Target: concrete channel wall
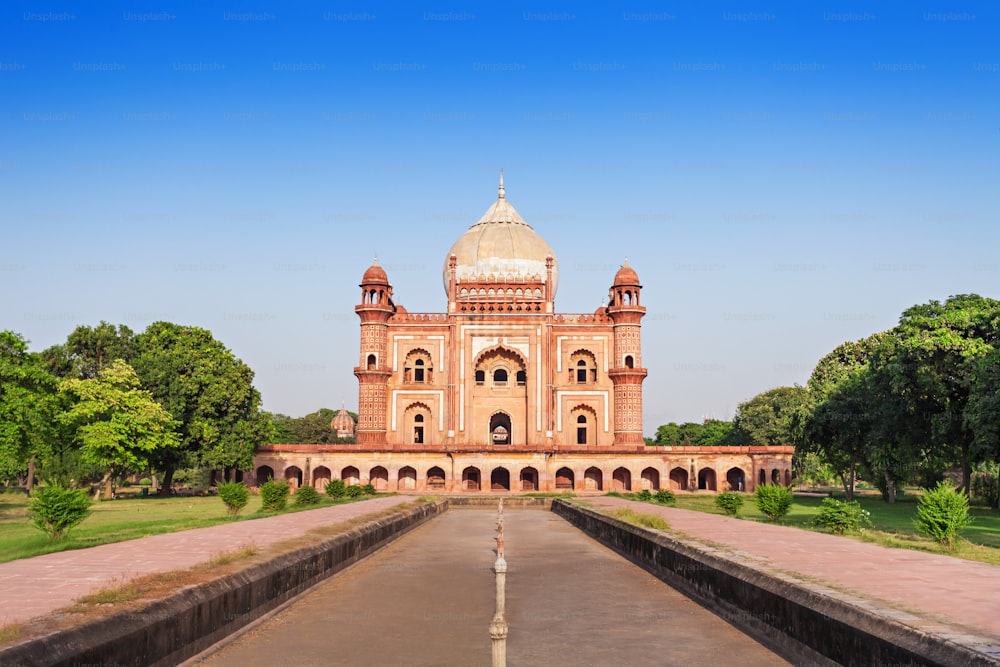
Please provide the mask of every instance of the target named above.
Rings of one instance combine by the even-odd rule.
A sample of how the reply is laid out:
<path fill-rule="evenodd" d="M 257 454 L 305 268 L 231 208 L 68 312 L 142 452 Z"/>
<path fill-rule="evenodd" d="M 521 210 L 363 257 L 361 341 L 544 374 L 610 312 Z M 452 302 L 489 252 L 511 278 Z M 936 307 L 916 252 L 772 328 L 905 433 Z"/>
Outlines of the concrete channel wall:
<path fill-rule="evenodd" d="M 151 602 L 142 609 L 118 613 L 0 650 L 0 666 L 48 665 L 69 667 L 83 665 L 176 665 L 254 621 L 328 577 L 369 555 L 403 534 L 447 509 L 447 500 L 398 512 L 312 546 L 299 549 L 226 577 L 182 590 L 166 598 Z"/>
<path fill-rule="evenodd" d="M 673 539 L 664 534 L 638 527 L 586 508 L 556 499 L 552 505 L 552 510 L 586 533 L 716 613 L 732 624 L 797 664 L 890 665 L 941 665 L 982 666 L 999 664 L 986 656 L 942 638 L 926 634 L 885 617 L 810 590 L 806 585 L 778 578 L 711 552 L 710 548 Z"/>

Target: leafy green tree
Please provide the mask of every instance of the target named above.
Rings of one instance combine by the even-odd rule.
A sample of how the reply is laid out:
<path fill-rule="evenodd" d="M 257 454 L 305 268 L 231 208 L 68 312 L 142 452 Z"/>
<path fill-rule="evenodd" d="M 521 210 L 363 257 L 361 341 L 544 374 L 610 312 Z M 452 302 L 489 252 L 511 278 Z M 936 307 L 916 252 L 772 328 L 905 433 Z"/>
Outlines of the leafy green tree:
<path fill-rule="evenodd" d="M 274 435 L 272 442 L 276 444 L 300 444 L 294 426 L 295 419 L 286 415 L 275 413 L 268 413 L 271 421 Z"/>
<path fill-rule="evenodd" d="M 76 400 L 71 407 L 59 415 L 58 420 L 73 428 L 84 461 L 99 467 L 103 472 L 101 483 L 106 497 L 111 497 L 111 482 L 117 473 L 147 469 L 153 456 L 177 448 L 179 441 L 173 429 L 176 424 L 169 414 L 147 391 L 140 389 L 139 379 L 131 366 L 119 359 L 104 367 L 96 377 L 88 379 L 67 379 L 60 382 L 60 390 Z"/>
<path fill-rule="evenodd" d="M 739 405 L 733 423 L 734 436 L 742 444 L 767 445 L 785 445 L 794 444 L 798 439 L 796 429 L 800 421 L 797 417 L 807 402 L 807 389 L 798 385 L 790 387 L 784 386 L 768 390 Z"/>
<path fill-rule="evenodd" d="M 230 470 L 251 468 L 256 446 L 273 438 L 272 420 L 260 410 L 261 396 L 253 384 L 254 372 L 205 329 L 156 321 L 135 339 L 137 354 L 135 358 L 136 369 L 143 384 L 177 421 L 180 447 L 160 450 L 152 460 L 154 467 L 165 474 L 160 494 L 169 494 L 174 472 L 181 467 L 204 466 Z"/>
<path fill-rule="evenodd" d="M 68 337 L 64 349 L 70 366 L 75 374 L 82 379 L 94 378 L 108 365 L 116 359 L 121 359 L 131 363 L 135 355 L 135 334 L 129 327 L 120 324 L 116 326 L 102 320 L 96 327 L 78 326 Z"/>
<path fill-rule="evenodd" d="M 35 467 L 39 460 L 47 457 L 51 451 L 51 444 L 57 434 L 52 418 L 59 409 L 56 379 L 44 369 L 42 360 L 28 352 L 27 343 L 19 334 L 6 330 L 0 332 L 0 477 L 25 477 L 29 493 L 33 484 Z"/>
<path fill-rule="evenodd" d="M 965 408 L 964 419 L 971 432 L 971 454 L 973 459 L 995 469 L 1000 463 L 1000 347 L 995 347 L 990 352 L 970 362 L 968 379 L 970 388 L 970 396 Z"/>
<path fill-rule="evenodd" d="M 58 485 L 49 485 L 38 490 L 35 497 L 29 504 L 28 515 L 35 526 L 49 535 L 50 540 L 56 541 L 62 538 L 67 532 L 85 519 L 89 514 L 91 501 L 82 490 L 64 489 Z"/>

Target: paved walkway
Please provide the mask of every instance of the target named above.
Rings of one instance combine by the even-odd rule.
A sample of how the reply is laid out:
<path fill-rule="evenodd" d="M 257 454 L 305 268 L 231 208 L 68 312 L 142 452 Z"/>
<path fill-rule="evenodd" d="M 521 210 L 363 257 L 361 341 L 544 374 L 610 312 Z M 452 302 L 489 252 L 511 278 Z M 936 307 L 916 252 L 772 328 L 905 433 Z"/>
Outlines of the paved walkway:
<path fill-rule="evenodd" d="M 0 564 L 0 625 L 24 622 L 68 606 L 83 595 L 142 575 L 188 568 L 204 563 L 221 554 L 251 543 L 261 549 L 296 536 L 311 529 L 347 521 L 414 500 L 407 496 L 388 496 L 364 501 L 271 517 L 147 537 L 85 549 L 60 552 Z"/>
<path fill-rule="evenodd" d="M 594 509 L 607 510 L 628 507 L 638 512 L 663 516 L 673 530 L 720 547 L 723 551 L 763 568 L 829 587 L 829 594 L 843 593 L 875 602 L 877 607 L 895 610 L 893 618 L 938 635 L 953 636 L 961 640 L 963 633 L 971 633 L 998 645 L 990 652 L 1000 656 L 1000 567 L 907 549 L 893 549 L 832 535 L 610 497 L 603 496 L 584 499 Z"/>
<path fill-rule="evenodd" d="M 205 667 L 253 667 L 323 665 L 489 666 L 491 645 L 488 629 L 495 607 L 495 509 L 453 509 L 419 527 L 358 564 L 311 589 L 291 605 L 208 657 L 188 663 Z M 511 509 L 505 512 L 505 557 L 508 563 L 506 592 L 508 665 L 576 666 L 581 665 L 684 666 L 737 664 L 748 667 L 789 664 L 778 656 L 650 574 L 590 538 L 557 515 L 538 509 Z"/>

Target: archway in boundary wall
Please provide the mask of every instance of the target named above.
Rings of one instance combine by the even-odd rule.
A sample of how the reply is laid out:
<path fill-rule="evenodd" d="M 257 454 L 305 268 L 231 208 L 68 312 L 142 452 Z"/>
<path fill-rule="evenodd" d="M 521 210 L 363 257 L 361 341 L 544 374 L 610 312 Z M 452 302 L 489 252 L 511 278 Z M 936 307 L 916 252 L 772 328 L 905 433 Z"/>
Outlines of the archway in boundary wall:
<path fill-rule="evenodd" d="M 737 491 L 741 492 L 746 490 L 746 484 L 744 471 L 738 467 L 731 467 L 726 474 L 726 483 L 727 481 L 729 491 Z"/>
<path fill-rule="evenodd" d="M 303 473 L 301 469 L 296 466 L 288 466 L 284 472 L 284 479 L 288 482 L 290 487 L 293 492 L 301 486 L 303 482 Z"/>
<path fill-rule="evenodd" d="M 416 471 L 413 467 L 407 466 L 400 469 L 398 473 L 397 490 L 401 491 L 412 490 L 416 489 Z"/>
<path fill-rule="evenodd" d="M 623 467 L 619 467 L 613 471 L 612 482 L 613 491 L 631 491 L 632 486 L 631 477 L 631 471 Z"/>
<path fill-rule="evenodd" d="M 510 473 L 506 468 L 498 467 L 491 472 L 490 487 L 491 491 L 510 491 Z"/>
<path fill-rule="evenodd" d="M 538 491 L 538 473 L 536 469 L 532 467 L 526 467 L 521 470 L 519 476 L 520 490 L 529 492 Z"/>
<path fill-rule="evenodd" d="M 325 466 L 320 466 L 313 470 L 313 475 L 312 485 L 317 491 L 324 492 L 326 487 L 332 476 L 331 470 Z"/>
<path fill-rule="evenodd" d="M 274 469 L 267 465 L 258 467 L 255 473 L 256 481 L 256 486 L 259 486 L 274 478 Z"/>
<path fill-rule="evenodd" d="M 655 468 L 647 467 L 641 473 L 641 487 L 643 490 L 656 491 L 660 489 L 660 473 Z"/>
<path fill-rule="evenodd" d="M 710 468 L 702 468 L 698 474 L 698 490 L 708 490 L 717 491 L 717 482 L 715 470 Z"/>
<path fill-rule="evenodd" d="M 446 487 L 445 471 L 441 467 L 434 466 L 427 471 L 427 477 L 426 488 L 429 490 L 444 491 Z"/>
<path fill-rule="evenodd" d="M 687 490 L 689 482 L 688 481 L 689 476 L 687 470 L 682 467 L 674 467 L 669 474 L 669 486 L 671 490 Z"/>
<path fill-rule="evenodd" d="M 479 468 L 470 466 L 464 469 L 462 473 L 462 491 L 481 491 L 481 473 Z"/>
<path fill-rule="evenodd" d="M 557 490 L 573 490 L 575 487 L 575 476 L 573 471 L 567 467 L 563 467 L 556 471 L 555 486 Z"/>
<path fill-rule="evenodd" d="M 360 483 L 360 472 L 355 466 L 349 466 L 342 469 L 341 474 L 341 478 L 346 486 L 359 485 Z"/>
<path fill-rule="evenodd" d="M 382 492 L 388 491 L 388 473 L 387 469 L 381 466 L 377 466 L 372 468 L 369 474 L 369 482 L 377 491 Z"/>
<path fill-rule="evenodd" d="M 599 468 L 591 467 L 585 471 L 584 485 L 584 489 L 590 491 L 599 491 L 603 490 L 603 473 Z"/>

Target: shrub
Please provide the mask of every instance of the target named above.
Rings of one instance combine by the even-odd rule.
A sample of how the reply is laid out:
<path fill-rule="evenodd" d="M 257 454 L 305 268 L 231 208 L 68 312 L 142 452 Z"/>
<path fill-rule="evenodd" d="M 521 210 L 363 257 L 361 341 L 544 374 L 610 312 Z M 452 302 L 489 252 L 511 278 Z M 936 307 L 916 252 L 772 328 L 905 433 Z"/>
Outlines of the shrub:
<path fill-rule="evenodd" d="M 346 492 L 349 498 L 357 498 L 364 495 L 364 488 L 359 485 L 351 485 L 346 488 Z"/>
<path fill-rule="evenodd" d="M 217 486 L 219 496 L 226 506 L 228 511 L 229 516 L 236 516 L 247 505 L 249 498 L 249 490 L 246 485 L 240 482 L 223 482 Z"/>
<path fill-rule="evenodd" d="M 605 495 L 609 497 L 623 498 L 622 494 L 616 491 L 610 491 L 605 494 Z"/>
<path fill-rule="evenodd" d="M 917 515 L 914 519 L 914 524 L 919 532 L 953 549 L 959 532 L 971 523 L 972 519 L 968 513 L 968 497 L 943 480 L 933 489 L 923 489 L 923 495 L 917 504 Z"/>
<path fill-rule="evenodd" d="M 789 510 L 792 504 L 793 496 L 791 489 L 784 486 L 769 484 L 757 486 L 754 495 L 756 508 L 771 521 L 776 521 L 783 517 Z"/>
<path fill-rule="evenodd" d="M 826 498 L 822 500 L 819 514 L 812 520 L 813 525 L 829 530 L 834 533 L 839 534 L 861 530 L 872 525 L 869 512 L 861 507 L 858 501 L 845 502 L 832 498 Z"/>
<path fill-rule="evenodd" d="M 262 500 L 262 509 L 265 511 L 281 511 L 285 509 L 290 490 L 288 482 L 283 480 L 277 481 L 270 479 L 259 487 Z"/>
<path fill-rule="evenodd" d="M 674 493 L 669 490 L 661 489 L 655 493 L 653 497 L 656 502 L 661 504 L 670 505 L 674 504 L 676 500 Z"/>
<path fill-rule="evenodd" d="M 346 493 L 346 485 L 342 479 L 330 479 L 325 488 L 325 493 L 332 498 L 342 498 Z"/>
<path fill-rule="evenodd" d="M 364 494 L 371 496 L 377 495 L 377 491 L 373 485 L 369 483 L 370 484 L 365 484 L 362 488 Z"/>
<path fill-rule="evenodd" d="M 635 500 L 644 502 L 648 502 L 652 500 L 653 496 L 651 492 L 647 489 L 643 489 L 635 494 Z"/>
<path fill-rule="evenodd" d="M 295 492 L 295 503 L 298 505 L 313 505 L 319 503 L 322 498 L 313 486 L 302 486 Z"/>
<path fill-rule="evenodd" d="M 669 526 L 663 518 L 655 515 L 638 513 L 626 508 L 612 511 L 609 514 L 619 519 L 638 526 L 660 530 L 668 530 Z"/>
<path fill-rule="evenodd" d="M 85 519 L 89 514 L 91 501 L 83 490 L 65 489 L 57 484 L 38 489 L 28 508 L 28 515 L 35 526 L 46 533 L 52 541 L 60 540 L 67 532 Z"/>
<path fill-rule="evenodd" d="M 743 505 L 744 500 L 742 494 L 735 492 L 723 492 L 715 496 L 715 505 L 722 510 L 729 516 L 736 516 Z"/>
<path fill-rule="evenodd" d="M 147 487 L 151 486 L 152 483 L 150 478 L 143 478 L 138 482 L 139 486 Z"/>

